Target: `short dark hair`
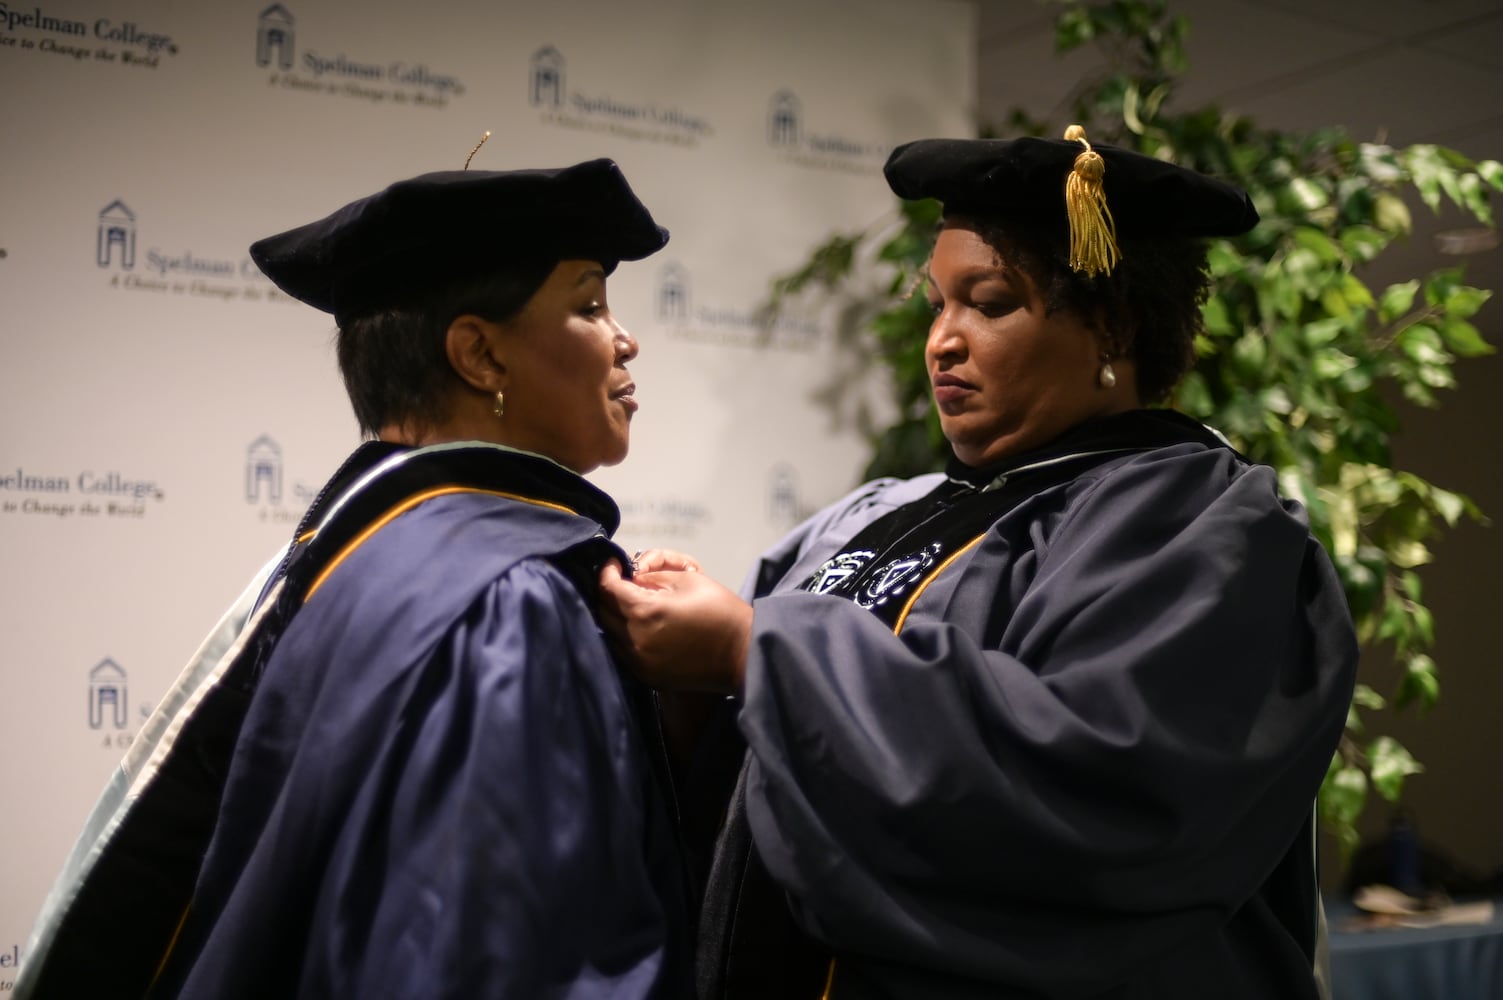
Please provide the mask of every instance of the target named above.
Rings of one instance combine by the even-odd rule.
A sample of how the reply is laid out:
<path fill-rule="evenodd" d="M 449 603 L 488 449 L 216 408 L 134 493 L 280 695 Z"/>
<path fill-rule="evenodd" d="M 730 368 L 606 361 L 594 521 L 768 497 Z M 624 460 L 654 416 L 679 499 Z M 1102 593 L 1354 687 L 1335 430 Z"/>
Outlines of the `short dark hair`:
<path fill-rule="evenodd" d="M 471 313 L 496 323 L 515 318 L 554 269 L 555 261 L 533 261 L 518 264 L 477 277 L 454 279 L 411 305 L 390 307 L 347 320 L 338 331 L 336 345 L 337 361 L 361 431 L 373 435 L 383 427 L 393 423 L 432 427 L 447 418 L 449 393 L 458 377 L 447 359 L 446 344 L 447 329 L 456 317 Z"/>
<path fill-rule="evenodd" d="M 989 218 L 965 218 L 983 240 L 1029 276 L 1044 297 L 1049 314 L 1065 308 L 1092 325 L 1098 313 L 1104 317 L 1107 338 L 1136 364 L 1138 393 L 1145 404 L 1163 401 L 1195 362 L 1195 339 L 1203 330 L 1201 308 L 1210 291 L 1206 241 L 1188 236 L 1119 239 L 1120 259 L 1111 274 L 1088 277 L 1073 270 L 1068 263 L 1068 233 L 1050 233 L 1036 227 L 1004 224 Z"/>

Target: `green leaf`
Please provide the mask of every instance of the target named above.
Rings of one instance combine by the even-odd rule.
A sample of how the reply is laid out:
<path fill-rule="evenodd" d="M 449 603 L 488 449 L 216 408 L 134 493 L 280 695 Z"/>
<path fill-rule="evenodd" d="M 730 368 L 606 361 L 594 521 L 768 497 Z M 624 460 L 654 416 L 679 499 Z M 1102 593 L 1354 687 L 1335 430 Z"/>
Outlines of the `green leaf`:
<path fill-rule="evenodd" d="M 1458 284 L 1446 288 L 1441 304 L 1450 316 L 1460 319 L 1467 319 L 1474 315 L 1491 296 L 1491 291 Z"/>
<path fill-rule="evenodd" d="M 1457 494 L 1437 488 L 1431 488 L 1430 499 L 1436 511 L 1444 520 L 1448 527 L 1453 527 L 1459 522 L 1460 518 L 1465 511 L 1465 499 Z M 1417 578 L 1414 592 L 1408 594 L 1412 599 L 1419 600 Z"/>
<path fill-rule="evenodd" d="M 1478 161 L 1475 167 L 1476 173 L 1488 184 L 1499 191 L 1503 191 L 1503 164 L 1493 160 Z"/>
<path fill-rule="evenodd" d="M 1368 685 L 1358 683 L 1355 688 L 1353 695 L 1353 703 L 1364 708 L 1374 710 L 1382 710 L 1387 703 L 1384 698 Z"/>
<path fill-rule="evenodd" d="M 1426 564 L 1431 560 L 1431 554 L 1428 548 L 1420 541 L 1413 539 L 1400 539 L 1392 542 L 1384 549 L 1392 563 L 1402 568 L 1411 568 Z"/>
<path fill-rule="evenodd" d="M 1056 51 L 1063 53 L 1074 49 L 1095 37 L 1095 24 L 1088 10 L 1072 7 L 1061 14 L 1056 24 L 1055 41 Z"/>
<path fill-rule="evenodd" d="M 1404 180 L 1404 172 L 1392 147 L 1386 145 L 1363 143 L 1359 148 L 1361 169 L 1369 178 L 1384 184 L 1395 184 Z"/>
<path fill-rule="evenodd" d="M 1380 300 L 1379 309 L 1380 319 L 1385 323 L 1391 323 L 1408 312 L 1412 307 L 1421 282 L 1417 278 L 1406 282 L 1390 285 L 1384 292 Z"/>
<path fill-rule="evenodd" d="M 1208 269 L 1213 278 L 1224 278 L 1239 275 L 1246 271 L 1246 261 L 1227 241 L 1213 241 L 1208 248 Z"/>
<path fill-rule="evenodd" d="M 1377 305 L 1367 285 L 1351 273 L 1347 273 L 1342 276 L 1340 287 L 1342 294 L 1353 307 L 1370 308 Z"/>
<path fill-rule="evenodd" d="M 1376 258 L 1390 244 L 1391 238 L 1375 227 L 1363 225 L 1343 229 L 1340 239 L 1342 247 L 1351 258 L 1359 263 L 1366 263 Z"/>
<path fill-rule="evenodd" d="M 1329 773 L 1322 786 L 1320 799 L 1323 810 L 1338 823 L 1353 823 L 1360 814 L 1366 801 L 1368 785 L 1367 776 L 1357 767 L 1347 765 Z"/>
<path fill-rule="evenodd" d="M 1338 381 L 1342 392 L 1355 396 L 1365 394 L 1372 386 L 1374 382 L 1373 366 L 1369 364 L 1360 364 L 1342 375 Z"/>
<path fill-rule="evenodd" d="M 1233 355 L 1240 369 L 1251 374 L 1259 373 L 1267 362 L 1268 354 L 1267 344 L 1263 337 L 1250 333 L 1238 338 L 1233 347 Z"/>
<path fill-rule="evenodd" d="M 1306 177 L 1298 176 L 1290 180 L 1289 190 L 1295 199 L 1298 206 L 1307 212 L 1312 212 L 1329 204 L 1329 197 L 1326 191 Z"/>
<path fill-rule="evenodd" d="M 1487 200 L 1487 194 L 1480 177 L 1474 173 L 1465 173 L 1460 176 L 1458 183 L 1460 202 L 1477 220 L 1489 226 L 1493 225 L 1493 216 Z"/>
<path fill-rule="evenodd" d="M 1428 324 L 1416 323 L 1406 328 L 1398 334 L 1397 342 L 1401 350 L 1411 359 L 1422 364 L 1439 364 L 1448 360 L 1444 350 L 1443 342 L 1437 330 Z"/>
<path fill-rule="evenodd" d="M 1265 274 L 1265 279 L 1260 290 L 1260 300 L 1266 296 L 1266 305 L 1260 301 L 1260 305 L 1266 314 L 1296 321 L 1301 311 L 1303 300 L 1301 293 L 1295 282 L 1283 280 L 1278 268 L 1270 267 Z"/>
<path fill-rule="evenodd" d="M 1391 194 L 1383 193 L 1376 197 L 1374 207 L 1373 220 L 1378 229 L 1387 233 L 1406 236 L 1412 229 L 1412 218 L 1408 208 L 1401 199 Z"/>
<path fill-rule="evenodd" d="M 1433 211 L 1438 210 L 1442 191 L 1442 181 L 1449 169 L 1437 154 L 1434 145 L 1421 144 L 1410 147 L 1404 151 L 1403 158 L 1410 172 L 1410 178 L 1424 203 Z"/>
<path fill-rule="evenodd" d="M 1439 697 L 1439 688 L 1435 662 L 1427 654 L 1415 654 L 1408 659 L 1395 701 L 1395 707 L 1402 707 L 1417 700 L 1425 708 L 1433 707 Z"/>
<path fill-rule="evenodd" d="M 1352 309 L 1346 297 L 1339 288 L 1329 287 L 1323 290 L 1320 295 L 1321 308 L 1330 316 L 1344 319 L 1352 314 Z"/>
<path fill-rule="evenodd" d="M 900 203 L 900 209 L 909 229 L 925 237 L 925 257 L 929 246 L 929 242 L 940 224 L 943 214 L 943 206 L 939 200 L 931 198 L 912 200 L 905 200 Z"/>
<path fill-rule="evenodd" d="M 1434 645 L 1434 625 L 1433 616 L 1427 607 L 1416 603 L 1411 610 L 1415 626 L 1415 635 L 1421 645 L 1428 648 Z"/>
<path fill-rule="evenodd" d="M 774 281 L 774 297 L 798 293 L 809 286 L 815 284 L 832 289 L 852 273 L 856 250 L 862 239 L 861 235 L 836 234 L 828 238 L 825 243 L 815 248 L 806 264 L 799 270 L 792 274 Z"/>
<path fill-rule="evenodd" d="M 1321 259 L 1314 251 L 1304 247 L 1295 247 L 1288 252 L 1283 263 L 1284 274 L 1290 278 L 1299 280 L 1308 286 L 1313 276 L 1319 274 L 1323 271 Z"/>
<path fill-rule="evenodd" d="M 1122 109 L 1122 115 L 1124 123 L 1131 132 L 1141 135 L 1146 131 L 1145 127 L 1139 115 L 1140 97 L 1137 85 L 1128 85 L 1123 94 Z"/>
<path fill-rule="evenodd" d="M 1461 357 L 1473 357 L 1494 353 L 1494 348 L 1484 340 L 1481 334 L 1475 326 L 1461 319 L 1448 318 L 1441 323 L 1440 332 L 1447 347 Z"/>
<path fill-rule="evenodd" d="M 1315 375 L 1322 379 L 1336 379 L 1353 367 L 1356 363 L 1356 359 L 1346 353 L 1335 348 L 1328 347 L 1317 351 L 1312 361 L 1312 369 Z"/>
<path fill-rule="evenodd" d="M 1461 272 L 1459 268 L 1449 268 L 1434 271 L 1425 279 L 1424 286 L 1425 301 L 1432 306 L 1443 306 L 1457 291 L 1461 287 Z"/>
<path fill-rule="evenodd" d="M 1391 323 L 1414 308 L 1414 295 L 1419 292 L 1419 277 L 1396 284 L 1392 284 L 1383 291 L 1383 298 L 1378 299 L 1378 318 L 1385 323 Z"/>
<path fill-rule="evenodd" d="M 1387 801 L 1394 802 L 1398 800 L 1405 778 L 1410 775 L 1423 772 L 1424 768 L 1403 745 L 1390 736 L 1380 736 L 1369 744 L 1366 752 L 1373 786 Z"/>
<path fill-rule="evenodd" d="M 1341 252 L 1336 242 L 1320 230 L 1307 226 L 1296 227 L 1293 233 L 1296 245 L 1313 253 L 1322 264 L 1332 264 L 1341 260 Z"/>
<path fill-rule="evenodd" d="M 1203 376 L 1199 372 L 1191 371 L 1181 383 L 1176 392 L 1175 397 L 1177 408 L 1189 415 L 1198 419 L 1208 419 L 1214 412 L 1214 405 L 1209 389 Z"/>
<path fill-rule="evenodd" d="M 1435 389 L 1452 389 L 1456 387 L 1456 378 L 1449 365 L 1450 359 L 1447 355 L 1441 362 L 1421 364 L 1417 372 L 1419 380 L 1427 387 Z"/>
<path fill-rule="evenodd" d="M 1408 645 L 1411 627 L 1410 617 L 1403 603 L 1391 600 L 1385 603 L 1376 635 L 1379 640 L 1392 640 L 1397 645 Z"/>
<path fill-rule="evenodd" d="M 1218 336 L 1225 336 L 1233 332 L 1235 328 L 1231 321 L 1225 301 L 1222 297 L 1213 294 L 1207 300 L 1202 309 L 1203 324 L 1208 333 Z"/>
<path fill-rule="evenodd" d="M 1418 573 L 1407 571 L 1400 575 L 1400 586 L 1404 594 L 1412 600 L 1417 601 L 1422 600 L 1422 581 Z"/>
<path fill-rule="evenodd" d="M 1347 322 L 1343 317 L 1333 317 L 1308 323 L 1303 326 L 1305 344 L 1313 348 L 1325 346 L 1335 341 L 1346 328 Z"/>
<path fill-rule="evenodd" d="M 1280 386 L 1271 386 L 1262 390 L 1260 397 L 1263 407 L 1271 415 L 1278 417 L 1286 417 L 1293 411 L 1294 407 L 1284 387 Z M 1270 426 L 1276 433 L 1284 431 L 1287 427 L 1282 420 L 1274 419 Z"/>

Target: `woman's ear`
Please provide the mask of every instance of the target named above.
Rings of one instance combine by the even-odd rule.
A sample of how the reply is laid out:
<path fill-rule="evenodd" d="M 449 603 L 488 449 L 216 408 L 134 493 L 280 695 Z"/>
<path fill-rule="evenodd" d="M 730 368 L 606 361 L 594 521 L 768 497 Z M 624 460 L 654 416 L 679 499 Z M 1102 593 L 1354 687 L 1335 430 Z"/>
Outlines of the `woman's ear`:
<path fill-rule="evenodd" d="M 464 314 L 454 318 L 447 331 L 445 345 L 448 361 L 458 377 L 467 384 L 487 394 L 493 394 L 504 389 L 506 366 L 500 325 L 473 314 Z"/>

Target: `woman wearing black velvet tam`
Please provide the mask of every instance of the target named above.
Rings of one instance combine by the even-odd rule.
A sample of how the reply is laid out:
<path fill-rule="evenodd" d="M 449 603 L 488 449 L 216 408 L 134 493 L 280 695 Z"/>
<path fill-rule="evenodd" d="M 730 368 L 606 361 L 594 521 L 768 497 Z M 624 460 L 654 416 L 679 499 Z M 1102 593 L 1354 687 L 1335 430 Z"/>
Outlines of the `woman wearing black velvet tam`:
<path fill-rule="evenodd" d="M 667 240 L 610 160 L 551 170 L 435 173 L 399 182 L 324 219 L 256 243 L 250 252 L 267 276 L 287 293 L 336 317 L 340 366 L 361 428 L 370 436 L 316 498 L 288 551 L 217 629 L 151 720 L 91 820 L 38 925 L 16 994 L 30 997 L 277 998 L 678 998 L 688 993 L 688 903 L 647 691 L 619 676 L 591 611 L 599 566 L 622 555 L 610 541 L 619 512 L 582 474 L 625 458 L 636 398 L 628 366 L 639 348 L 608 308 L 605 281 L 619 261 L 646 258 Z"/>
<path fill-rule="evenodd" d="M 609 566 L 602 574 L 606 612 L 653 685 L 734 692 L 748 755 L 710 871 L 698 965 L 702 997 L 1309 999 L 1318 995 L 1312 804 L 1342 729 L 1354 677 L 1357 650 L 1342 590 L 1299 505 L 1279 497 L 1273 470 L 1250 464 L 1197 422 L 1154 408 L 1189 366 L 1206 287 L 1204 237 L 1244 233 L 1258 218 L 1242 191 L 1170 164 L 1089 143 L 1074 129 L 1067 140 L 925 140 L 897 148 L 885 172 L 899 196 L 940 198 L 946 208 L 923 290 L 935 312 L 925 351 L 941 425 L 955 453 L 947 474 L 867 484 L 809 521 L 767 554 L 748 581 L 749 604 L 710 581 L 686 556 L 654 552 L 629 582 Z M 764 865 L 780 892 L 759 889 Z"/>

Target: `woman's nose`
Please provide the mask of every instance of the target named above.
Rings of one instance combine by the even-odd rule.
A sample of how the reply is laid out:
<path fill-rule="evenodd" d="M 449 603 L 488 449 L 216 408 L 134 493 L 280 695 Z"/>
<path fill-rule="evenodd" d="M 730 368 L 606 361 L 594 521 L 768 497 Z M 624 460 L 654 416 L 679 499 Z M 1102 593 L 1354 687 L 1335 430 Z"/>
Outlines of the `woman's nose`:
<path fill-rule="evenodd" d="M 639 345 L 636 339 L 623 327 L 618 324 L 616 328 L 616 335 L 615 339 L 618 359 L 623 364 L 636 358 L 639 352 Z"/>
<path fill-rule="evenodd" d="M 958 325 L 952 317 L 952 311 L 948 308 L 942 308 L 934 317 L 930 327 L 926 345 L 926 355 L 930 360 L 962 356 L 964 352 L 964 340 L 960 333 Z"/>

